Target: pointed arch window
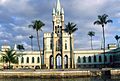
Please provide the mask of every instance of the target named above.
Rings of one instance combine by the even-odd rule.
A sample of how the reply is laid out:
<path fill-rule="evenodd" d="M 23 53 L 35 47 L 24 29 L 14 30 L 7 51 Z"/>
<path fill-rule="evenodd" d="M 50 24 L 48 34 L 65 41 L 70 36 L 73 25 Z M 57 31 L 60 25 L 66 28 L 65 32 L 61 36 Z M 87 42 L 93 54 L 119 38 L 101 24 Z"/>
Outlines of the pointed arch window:
<path fill-rule="evenodd" d="M 107 56 L 105 54 L 104 59 L 104 61 L 107 62 Z"/>
<path fill-rule="evenodd" d="M 29 57 L 27 57 L 27 63 L 29 63 Z"/>
<path fill-rule="evenodd" d="M 81 61 L 81 59 L 79 55 L 78 57 L 78 63 L 82 62 Z"/>
<path fill-rule="evenodd" d="M 65 50 L 67 50 L 67 43 L 65 43 Z"/>
<path fill-rule="evenodd" d="M 24 63 L 24 57 L 21 58 L 21 63 Z"/>
<path fill-rule="evenodd" d="M 102 58 L 103 57 L 99 56 L 99 62 L 102 62 Z"/>
<path fill-rule="evenodd" d="M 37 63 L 40 63 L 40 59 L 41 58 L 37 57 Z"/>
<path fill-rule="evenodd" d="M 52 40 L 50 40 L 50 49 L 52 49 Z"/>
<path fill-rule="evenodd" d="M 86 63 L 86 57 L 84 55 L 83 59 L 83 63 Z"/>
<path fill-rule="evenodd" d="M 96 56 L 94 54 L 93 60 L 94 58 L 94 62 L 98 61 L 96 60 Z"/>
<path fill-rule="evenodd" d="M 88 62 L 91 62 L 91 56 L 88 57 Z"/>
<path fill-rule="evenodd" d="M 34 63 L 34 57 L 32 57 L 32 63 Z"/>

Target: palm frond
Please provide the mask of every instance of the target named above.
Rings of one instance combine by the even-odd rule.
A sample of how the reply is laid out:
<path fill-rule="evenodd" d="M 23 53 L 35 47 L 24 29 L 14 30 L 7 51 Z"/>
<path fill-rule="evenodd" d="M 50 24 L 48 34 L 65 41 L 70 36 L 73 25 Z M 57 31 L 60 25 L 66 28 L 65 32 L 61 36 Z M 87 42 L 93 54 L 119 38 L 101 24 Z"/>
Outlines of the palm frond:
<path fill-rule="evenodd" d="M 2 54 L 2 58 L 5 58 L 1 60 L 5 60 L 3 61 L 8 62 L 10 61 L 12 63 L 16 63 L 16 57 L 17 57 L 16 53 L 13 49 L 9 50 L 11 49 L 7 50 L 6 50 L 4 54 Z"/>
<path fill-rule="evenodd" d="M 95 36 L 95 32 L 93 31 L 89 31 L 88 34 L 90 37 Z"/>
<path fill-rule="evenodd" d="M 116 41 L 117 40 L 120 38 L 117 34 L 115 37 Z"/>
<path fill-rule="evenodd" d="M 94 22 L 94 26 L 95 24 L 100 25 L 101 25 L 103 28 L 105 24 L 110 23 L 113 21 L 106 18 L 108 18 L 108 15 L 104 14 L 102 15 L 98 15 L 98 20 Z"/>
<path fill-rule="evenodd" d="M 68 24 L 64 26 L 67 27 L 63 30 L 66 32 L 70 34 L 74 33 L 77 29 L 78 31 L 78 28 L 76 28 L 76 24 L 75 24 L 72 22 L 68 22 Z"/>
<path fill-rule="evenodd" d="M 31 22 L 33 23 L 27 27 L 29 27 L 32 28 L 37 31 L 40 31 L 38 30 L 42 31 L 43 30 L 41 28 L 46 25 L 41 21 L 39 20 L 35 20 Z"/>
<path fill-rule="evenodd" d="M 114 21 L 110 20 L 105 21 L 108 23 L 112 23 Z"/>
<path fill-rule="evenodd" d="M 73 34 L 77 29 L 78 31 L 78 28 L 74 28 L 72 31 Z"/>
<path fill-rule="evenodd" d="M 101 25 L 102 23 L 98 20 L 94 22 L 94 26 L 96 23 L 97 25 Z"/>

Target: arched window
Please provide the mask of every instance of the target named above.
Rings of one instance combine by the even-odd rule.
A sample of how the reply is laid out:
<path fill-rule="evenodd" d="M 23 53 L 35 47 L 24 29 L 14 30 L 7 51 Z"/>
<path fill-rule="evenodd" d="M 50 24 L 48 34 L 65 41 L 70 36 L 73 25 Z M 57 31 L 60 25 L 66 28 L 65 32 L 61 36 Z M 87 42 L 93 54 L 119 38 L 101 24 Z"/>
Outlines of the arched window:
<path fill-rule="evenodd" d="M 102 62 L 102 58 L 103 57 L 99 56 L 99 62 Z"/>
<path fill-rule="evenodd" d="M 29 63 L 29 57 L 27 57 L 27 63 Z"/>
<path fill-rule="evenodd" d="M 50 40 L 50 49 L 52 49 L 52 40 Z"/>
<path fill-rule="evenodd" d="M 86 57 L 84 55 L 83 59 L 83 63 L 87 62 L 86 61 Z"/>
<path fill-rule="evenodd" d="M 78 63 L 82 62 L 81 61 L 80 56 L 78 56 Z"/>
<path fill-rule="evenodd" d="M 107 62 L 107 56 L 105 54 L 104 59 L 104 61 Z"/>
<path fill-rule="evenodd" d="M 113 60 L 113 58 L 111 54 L 110 56 L 110 62 L 114 61 Z"/>
<path fill-rule="evenodd" d="M 34 57 L 32 57 L 32 63 L 34 63 Z"/>
<path fill-rule="evenodd" d="M 24 63 L 24 58 L 22 56 L 21 61 L 21 63 Z"/>
<path fill-rule="evenodd" d="M 65 48 L 67 51 L 67 43 L 65 43 Z"/>
<path fill-rule="evenodd" d="M 88 57 L 88 62 L 91 62 L 91 56 Z"/>
<path fill-rule="evenodd" d="M 96 62 L 96 56 L 94 54 L 93 60 L 94 58 L 94 62 Z"/>
<path fill-rule="evenodd" d="M 40 63 L 40 59 L 41 58 L 37 57 L 37 63 Z"/>

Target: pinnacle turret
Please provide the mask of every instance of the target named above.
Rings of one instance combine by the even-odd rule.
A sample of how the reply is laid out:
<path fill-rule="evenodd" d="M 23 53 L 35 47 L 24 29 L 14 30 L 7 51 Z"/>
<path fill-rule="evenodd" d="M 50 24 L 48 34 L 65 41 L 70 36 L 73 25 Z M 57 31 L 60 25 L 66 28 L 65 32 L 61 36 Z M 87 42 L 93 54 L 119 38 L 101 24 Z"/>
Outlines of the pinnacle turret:
<path fill-rule="evenodd" d="M 59 13 L 61 12 L 61 9 L 60 0 L 57 0 L 56 8 L 56 12 Z"/>

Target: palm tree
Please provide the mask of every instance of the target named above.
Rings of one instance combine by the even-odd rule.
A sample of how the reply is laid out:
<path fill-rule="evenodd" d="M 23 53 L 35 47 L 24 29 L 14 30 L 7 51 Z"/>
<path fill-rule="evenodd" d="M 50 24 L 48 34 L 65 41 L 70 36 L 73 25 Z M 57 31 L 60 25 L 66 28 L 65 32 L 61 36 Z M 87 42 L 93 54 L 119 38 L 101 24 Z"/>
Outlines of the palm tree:
<path fill-rule="evenodd" d="M 41 66 L 42 64 L 42 57 L 40 47 L 39 35 L 39 31 L 42 31 L 42 27 L 46 25 L 41 21 L 39 20 L 35 20 L 35 22 L 34 20 L 30 26 L 29 24 L 30 29 L 31 27 L 35 30 L 36 30 L 37 37 L 38 47 L 40 52 L 41 62 Z"/>
<path fill-rule="evenodd" d="M 105 66 L 105 33 L 104 26 L 108 23 L 112 23 L 112 20 L 108 19 L 108 15 L 104 14 L 102 15 L 98 15 L 98 21 L 97 19 L 94 23 L 95 26 L 95 24 L 100 25 L 102 26 L 103 34 L 103 40 L 104 46 L 103 44 L 104 48 L 103 46 L 104 56 L 104 68 Z"/>
<path fill-rule="evenodd" d="M 79 29 L 77 27 L 76 29 L 76 24 L 72 23 L 73 22 L 68 22 L 68 24 L 64 26 L 67 28 L 64 29 L 66 33 L 67 32 L 70 36 L 70 68 L 72 68 L 72 62 L 73 64 L 72 60 L 73 62 L 73 57 L 72 44 L 72 33 L 73 33 L 77 30 Z"/>
<path fill-rule="evenodd" d="M 120 38 L 117 34 L 115 37 L 115 38 L 117 42 L 117 47 L 119 47 L 119 45 L 118 41 Z"/>
<path fill-rule="evenodd" d="M 8 66 L 10 69 L 11 63 L 18 63 L 18 61 L 16 53 L 12 48 L 12 50 L 8 49 L 10 50 L 4 51 L 6 52 L 2 54 L 2 56 L 1 60 L 4 62 L 8 63 Z"/>
<path fill-rule="evenodd" d="M 89 31 L 88 34 L 91 38 L 91 48 L 93 51 L 92 39 L 93 36 L 95 36 L 95 32 L 93 31 Z"/>
<path fill-rule="evenodd" d="M 35 36 L 31 35 L 28 37 L 31 39 L 31 49 L 33 52 L 33 40 L 32 40 L 34 37 Z"/>
<path fill-rule="evenodd" d="M 18 43 L 17 48 L 19 51 L 24 50 L 26 49 L 24 48 L 23 44 L 19 44 Z"/>

